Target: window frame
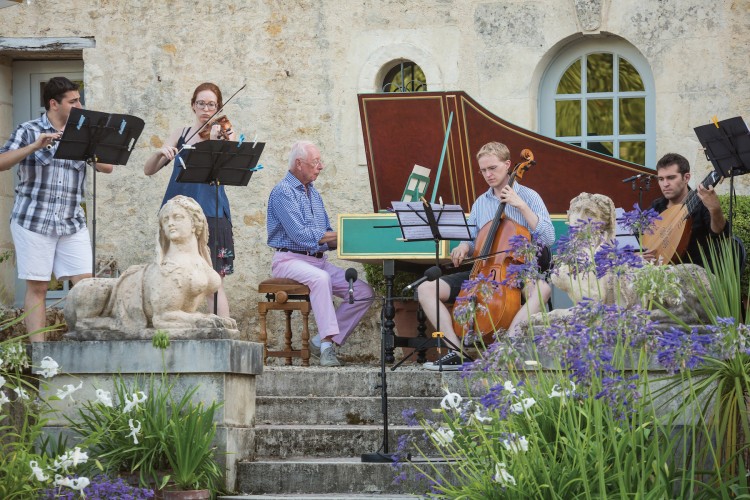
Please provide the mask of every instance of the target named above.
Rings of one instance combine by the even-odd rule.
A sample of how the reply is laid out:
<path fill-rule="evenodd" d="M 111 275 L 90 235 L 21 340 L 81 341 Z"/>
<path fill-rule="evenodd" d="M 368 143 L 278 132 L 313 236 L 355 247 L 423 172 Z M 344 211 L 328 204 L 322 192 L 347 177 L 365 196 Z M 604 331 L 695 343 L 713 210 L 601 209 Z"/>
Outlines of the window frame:
<path fill-rule="evenodd" d="M 619 142 L 641 140 L 645 142 L 645 166 L 651 168 L 655 165 L 656 157 L 655 102 L 655 88 L 653 74 L 645 57 L 634 47 L 624 40 L 611 37 L 607 38 L 589 38 L 576 41 L 563 48 L 546 69 L 541 80 L 538 105 L 539 113 L 540 134 L 568 143 L 613 142 L 613 154 L 619 159 Z M 644 84 L 644 91 L 619 91 L 618 71 L 613 71 L 613 92 L 585 93 L 586 73 L 584 58 L 597 53 L 613 54 L 615 58 L 614 69 L 619 69 L 618 59 L 622 58 L 627 60 L 639 74 Z M 613 106 L 613 135 L 587 136 L 587 112 L 586 102 L 595 99 L 613 99 L 618 103 Z M 622 98 L 643 97 L 645 101 L 645 134 L 619 134 L 619 103 Z M 580 100 L 582 104 L 581 115 L 581 136 L 556 136 L 556 103 L 560 100 Z M 578 60 L 582 66 L 581 83 L 581 93 L 558 96 L 557 88 L 561 78 L 570 66 Z"/>

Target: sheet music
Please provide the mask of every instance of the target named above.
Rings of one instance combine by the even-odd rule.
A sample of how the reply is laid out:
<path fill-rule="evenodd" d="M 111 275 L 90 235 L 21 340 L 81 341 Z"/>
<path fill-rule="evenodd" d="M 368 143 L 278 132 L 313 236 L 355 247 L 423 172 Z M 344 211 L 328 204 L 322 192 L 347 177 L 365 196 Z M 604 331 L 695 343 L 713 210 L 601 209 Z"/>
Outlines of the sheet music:
<path fill-rule="evenodd" d="M 620 221 L 622 220 L 625 210 L 622 208 L 616 208 L 616 241 L 618 249 L 621 249 L 628 245 L 632 246 L 636 250 L 640 249 L 640 245 L 636 236 L 628 229 L 623 226 Z"/>
<path fill-rule="evenodd" d="M 393 201 L 392 205 L 401 226 L 404 238 L 408 240 L 428 240 L 435 239 L 428 221 L 423 202 L 409 202 Z M 458 205 L 443 205 L 435 203 L 430 204 L 439 227 L 440 239 L 449 240 L 472 240 L 466 221 L 463 209 Z"/>

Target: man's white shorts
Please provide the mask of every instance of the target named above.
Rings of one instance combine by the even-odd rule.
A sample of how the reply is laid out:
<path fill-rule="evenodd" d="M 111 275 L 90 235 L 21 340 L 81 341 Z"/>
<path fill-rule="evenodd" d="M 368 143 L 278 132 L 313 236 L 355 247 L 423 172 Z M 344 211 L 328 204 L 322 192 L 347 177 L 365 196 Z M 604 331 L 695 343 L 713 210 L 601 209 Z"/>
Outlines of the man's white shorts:
<path fill-rule="evenodd" d="M 57 279 L 64 279 L 84 274 L 90 274 L 92 270 L 92 251 L 89 233 L 85 227 L 81 230 L 70 235 L 45 235 L 33 232 L 22 227 L 15 222 L 11 222 L 10 226 L 15 248 L 17 266 L 19 279 L 41 281 L 50 281 L 53 272 Z"/>

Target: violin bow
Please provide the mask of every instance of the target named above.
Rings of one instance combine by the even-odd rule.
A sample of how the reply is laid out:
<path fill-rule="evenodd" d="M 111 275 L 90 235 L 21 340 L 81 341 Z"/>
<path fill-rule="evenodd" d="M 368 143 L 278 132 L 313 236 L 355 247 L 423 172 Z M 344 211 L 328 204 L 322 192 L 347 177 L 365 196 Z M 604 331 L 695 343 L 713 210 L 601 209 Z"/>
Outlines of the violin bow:
<path fill-rule="evenodd" d="M 222 112 L 229 102 L 241 91 L 248 85 L 244 84 L 235 92 L 223 103 L 222 107 L 218 108 L 209 118 L 205 123 L 189 136 L 185 140 L 183 147 L 175 154 L 175 158 L 185 149 L 190 140 L 211 122 L 215 116 Z M 163 165 L 165 166 L 171 162 L 171 159 Z"/>

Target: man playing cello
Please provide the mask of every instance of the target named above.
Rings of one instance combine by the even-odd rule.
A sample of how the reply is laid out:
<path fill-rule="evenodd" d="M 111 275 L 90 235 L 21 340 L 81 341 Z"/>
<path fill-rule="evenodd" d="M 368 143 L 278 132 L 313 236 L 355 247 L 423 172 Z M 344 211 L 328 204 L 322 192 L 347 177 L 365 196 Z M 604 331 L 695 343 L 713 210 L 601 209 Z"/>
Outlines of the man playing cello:
<path fill-rule="evenodd" d="M 463 242 L 451 251 L 451 260 L 455 266 L 474 254 L 477 234 L 484 225 L 492 221 L 501 203 L 506 203 L 505 213 L 506 217 L 529 230 L 533 241 L 545 247 L 539 262 L 542 271 L 548 270 L 551 259 L 549 249 L 555 238 L 554 228 L 548 211 L 540 196 L 534 190 L 518 184 L 509 185 L 511 166 L 510 153 L 506 145 L 496 142 L 490 142 L 482 147 L 476 155 L 482 175 L 489 186 L 488 190 L 474 202 L 468 220 L 473 241 Z M 468 271 L 445 276 L 438 280 L 423 282 L 418 289 L 418 298 L 421 306 L 430 322 L 435 325 L 439 314 L 441 330 L 449 344 L 460 348 L 462 344 L 453 329 L 451 312 L 445 304 L 454 300 L 459 294 L 462 283 L 470 278 Z M 518 334 L 520 322 L 526 320 L 529 313 L 540 312 L 542 304 L 548 302 L 552 289 L 544 280 L 534 283 L 527 283 L 524 290 L 527 304 L 518 311 L 508 329 L 510 335 Z M 460 351 L 453 350 L 437 361 L 425 363 L 424 367 L 429 370 L 459 370 L 465 360 L 472 361 Z M 439 304 L 435 301 L 436 293 L 440 300 Z"/>

